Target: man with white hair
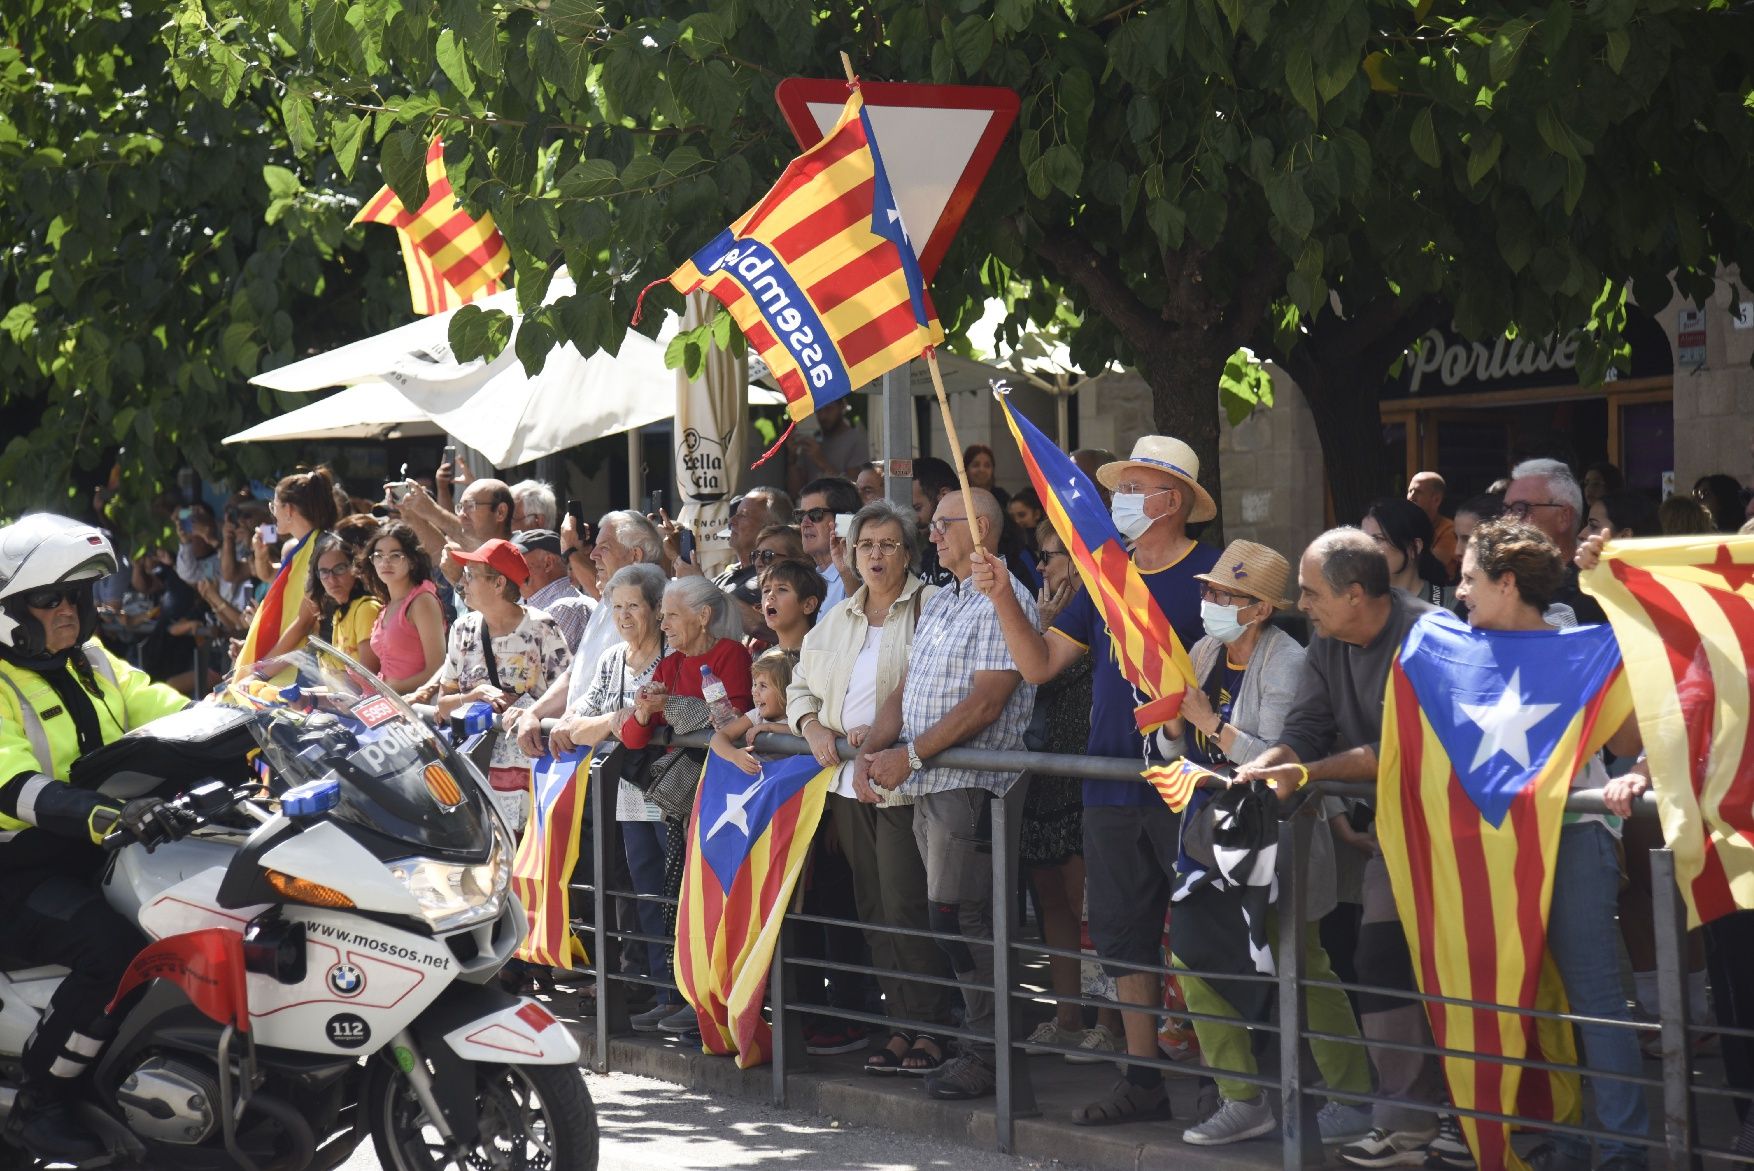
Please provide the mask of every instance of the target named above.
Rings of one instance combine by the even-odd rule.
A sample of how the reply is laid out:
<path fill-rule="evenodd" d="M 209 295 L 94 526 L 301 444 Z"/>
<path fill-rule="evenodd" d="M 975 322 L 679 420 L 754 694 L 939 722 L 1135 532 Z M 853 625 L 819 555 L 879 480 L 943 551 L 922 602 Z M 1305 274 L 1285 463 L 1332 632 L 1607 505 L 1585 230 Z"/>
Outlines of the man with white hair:
<path fill-rule="evenodd" d="M 513 512 L 511 526 L 514 532 L 537 530 L 558 530 L 558 513 L 556 495 L 553 487 L 546 482 L 534 479 L 527 479 L 510 486 L 513 502 Z"/>
<path fill-rule="evenodd" d="M 1554 600 L 1571 608 L 1580 624 L 1603 623 L 1607 618 L 1595 600 L 1582 592 L 1578 583 L 1578 572 L 1573 562 L 1579 530 L 1585 515 L 1582 489 L 1568 465 L 1557 459 L 1530 459 L 1515 465 L 1504 499 L 1504 513 L 1526 522 L 1548 536 L 1560 550 L 1566 569 L 1566 585 Z"/>

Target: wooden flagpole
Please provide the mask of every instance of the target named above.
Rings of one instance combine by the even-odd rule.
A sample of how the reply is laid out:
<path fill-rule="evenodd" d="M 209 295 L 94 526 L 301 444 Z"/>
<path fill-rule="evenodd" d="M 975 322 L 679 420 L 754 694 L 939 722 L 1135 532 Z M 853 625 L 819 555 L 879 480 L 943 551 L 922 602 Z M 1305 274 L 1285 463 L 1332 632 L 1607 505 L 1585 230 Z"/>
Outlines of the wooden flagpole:
<path fill-rule="evenodd" d="M 984 551 L 977 520 L 977 514 L 963 459 L 963 450 L 950 409 L 940 369 L 935 356 L 935 348 L 927 347 L 924 354 L 952 451 L 952 463 L 957 475 L 971 537 L 975 548 Z M 849 87 L 857 87 L 858 81 L 848 54 L 843 50 L 840 54 Z"/>

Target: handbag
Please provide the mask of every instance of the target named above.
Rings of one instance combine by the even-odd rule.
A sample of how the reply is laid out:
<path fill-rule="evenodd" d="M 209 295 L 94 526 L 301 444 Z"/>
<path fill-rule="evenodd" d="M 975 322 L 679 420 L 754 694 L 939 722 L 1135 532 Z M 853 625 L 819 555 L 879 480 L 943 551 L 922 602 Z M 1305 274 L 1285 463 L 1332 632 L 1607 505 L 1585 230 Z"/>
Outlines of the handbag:
<path fill-rule="evenodd" d="M 651 766 L 648 772 L 654 777 L 645 795 L 670 819 L 685 822 L 691 814 L 707 755 L 707 750 L 696 748 L 674 748 Z M 687 733 L 711 727 L 710 710 L 704 699 L 690 697 L 669 697 L 665 705 L 665 719 L 675 733 Z"/>

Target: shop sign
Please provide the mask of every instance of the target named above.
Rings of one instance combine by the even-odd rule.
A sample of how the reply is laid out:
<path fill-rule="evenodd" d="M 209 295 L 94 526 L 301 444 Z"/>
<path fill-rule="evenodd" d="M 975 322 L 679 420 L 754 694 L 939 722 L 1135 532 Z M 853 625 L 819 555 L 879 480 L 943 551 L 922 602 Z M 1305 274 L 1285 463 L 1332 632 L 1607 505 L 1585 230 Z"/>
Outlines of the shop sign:
<path fill-rule="evenodd" d="M 1574 386 L 1580 338 L 1577 332 L 1540 338 L 1501 337 L 1490 343 L 1471 341 L 1449 328 L 1432 328 L 1405 353 L 1399 373 L 1383 385 L 1381 398 L 1388 400 L 1467 394 L 1516 389 Z M 1631 349 L 1630 368 L 1610 369 L 1604 381 L 1672 374 L 1673 363 L 1667 337 L 1651 318 L 1629 313 L 1624 332 Z"/>
<path fill-rule="evenodd" d="M 1706 363 L 1706 318 L 1704 309 L 1688 306 L 1678 310 L 1677 331 L 1677 362 L 1681 367 L 1692 368 L 1703 367 Z"/>

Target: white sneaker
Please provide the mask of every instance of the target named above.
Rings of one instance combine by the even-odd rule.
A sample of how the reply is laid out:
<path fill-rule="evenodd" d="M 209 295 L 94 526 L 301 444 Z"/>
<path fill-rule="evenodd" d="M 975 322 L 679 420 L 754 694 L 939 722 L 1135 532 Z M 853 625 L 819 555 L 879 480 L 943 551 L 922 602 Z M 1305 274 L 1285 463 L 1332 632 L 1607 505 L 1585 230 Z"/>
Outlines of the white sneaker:
<path fill-rule="evenodd" d="M 1050 1045 L 1070 1048 L 1081 1045 L 1085 1036 L 1085 1031 L 1081 1029 L 1064 1029 L 1058 1025 L 1057 1020 L 1050 1019 L 1041 1023 L 1026 1039 L 1025 1044 L 1038 1045 Z"/>
<path fill-rule="evenodd" d="M 1251 1101 L 1224 1099 L 1216 1112 L 1205 1121 L 1184 1131 L 1182 1137 L 1184 1142 L 1195 1145 L 1208 1146 L 1225 1145 L 1258 1137 L 1273 1132 L 1278 1124 L 1270 1107 L 1263 1096 Z"/>
<path fill-rule="evenodd" d="M 1366 1167 L 1424 1166 L 1427 1145 L 1436 1135 L 1436 1126 L 1426 1132 L 1392 1131 L 1380 1127 L 1372 1129 L 1364 1138 L 1340 1148 L 1338 1152 L 1341 1158 L 1354 1165 Z"/>
<path fill-rule="evenodd" d="M 1317 1122 L 1322 1144 L 1329 1145 L 1354 1142 L 1367 1136 L 1371 1130 L 1372 1112 L 1369 1106 L 1346 1103 L 1338 1101 L 1328 1101 L 1318 1113 Z"/>
<path fill-rule="evenodd" d="M 1066 1054 L 1065 1059 L 1070 1064 L 1098 1064 L 1111 1059 L 1113 1054 L 1124 1052 L 1124 1043 L 1105 1026 L 1098 1025 L 1084 1033 L 1082 1039 L 1077 1042 L 1080 1054 Z"/>

